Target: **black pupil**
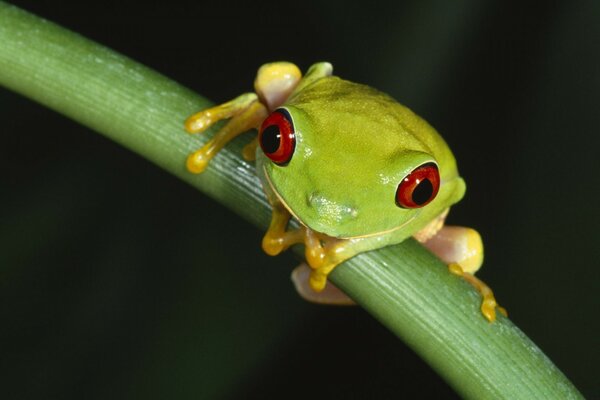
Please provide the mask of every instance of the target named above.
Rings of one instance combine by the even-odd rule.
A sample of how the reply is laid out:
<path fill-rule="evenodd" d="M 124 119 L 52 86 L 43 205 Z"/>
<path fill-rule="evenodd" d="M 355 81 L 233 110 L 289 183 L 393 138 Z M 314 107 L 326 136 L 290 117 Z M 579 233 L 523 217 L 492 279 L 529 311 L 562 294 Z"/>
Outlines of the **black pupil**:
<path fill-rule="evenodd" d="M 420 205 L 424 204 L 429 200 L 433 193 L 434 188 L 432 184 L 429 179 L 424 179 L 417 185 L 412 194 L 412 199 L 415 204 Z"/>
<path fill-rule="evenodd" d="M 261 141 L 262 147 L 265 153 L 273 153 L 277 151 L 280 145 L 281 136 L 279 127 L 276 125 L 271 125 L 264 129 L 262 134 Z"/>

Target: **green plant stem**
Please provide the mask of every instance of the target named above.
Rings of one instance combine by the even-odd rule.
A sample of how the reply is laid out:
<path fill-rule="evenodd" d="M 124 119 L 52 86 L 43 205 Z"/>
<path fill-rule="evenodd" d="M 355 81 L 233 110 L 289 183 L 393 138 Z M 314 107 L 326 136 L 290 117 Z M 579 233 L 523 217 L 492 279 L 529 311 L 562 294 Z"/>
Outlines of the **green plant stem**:
<path fill-rule="evenodd" d="M 192 138 L 184 133 L 182 123 L 188 115 L 208 105 L 208 101 L 161 75 L 133 61 L 67 30 L 0 1 L 0 84 L 49 107 L 108 137 L 139 154 L 231 208 L 248 220 L 263 228 L 268 224 L 270 213 L 252 166 L 241 159 L 239 151 L 248 138 L 239 139 L 218 155 L 204 174 L 195 177 L 184 169 L 186 155 L 207 138 Z M 568 399 L 581 397 L 578 391 L 539 349 L 507 318 L 500 317 L 497 322 L 490 324 L 480 315 L 478 294 L 466 283 L 449 273 L 443 264 L 413 240 L 401 244 L 359 255 L 335 270 L 331 280 L 410 346 L 465 398 L 482 399 Z"/>

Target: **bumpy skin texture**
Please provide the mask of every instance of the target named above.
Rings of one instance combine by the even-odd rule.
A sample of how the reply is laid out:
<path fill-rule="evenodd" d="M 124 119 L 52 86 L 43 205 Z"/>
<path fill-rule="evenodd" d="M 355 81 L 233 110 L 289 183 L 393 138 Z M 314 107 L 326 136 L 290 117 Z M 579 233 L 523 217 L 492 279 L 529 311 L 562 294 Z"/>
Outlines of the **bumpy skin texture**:
<path fill-rule="evenodd" d="M 411 111 L 388 96 L 372 88 L 331 76 L 318 79 L 291 95 L 284 106 L 292 116 L 296 135 L 296 148 L 291 160 L 285 167 L 271 163 L 261 151 L 257 152 L 257 168 L 268 191 L 275 191 L 288 210 L 303 224 L 313 230 L 337 238 L 380 237 L 373 241 L 374 247 L 400 242 L 418 231 L 447 208 L 461 199 L 465 190 L 465 183 L 458 175 L 455 159 L 441 136 L 426 122 Z M 440 191 L 435 199 L 425 207 L 417 209 L 404 209 L 396 206 L 395 195 L 399 182 L 416 167 L 432 161 L 438 165 L 441 177 Z"/>

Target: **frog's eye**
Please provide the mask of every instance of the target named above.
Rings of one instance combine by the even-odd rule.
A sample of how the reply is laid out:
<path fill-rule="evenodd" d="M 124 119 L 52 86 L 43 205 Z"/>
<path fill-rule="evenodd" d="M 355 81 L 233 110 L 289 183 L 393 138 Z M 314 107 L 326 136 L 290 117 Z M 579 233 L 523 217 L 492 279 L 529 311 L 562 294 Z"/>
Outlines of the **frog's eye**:
<path fill-rule="evenodd" d="M 286 165 L 291 159 L 295 149 L 295 134 L 292 119 L 288 111 L 284 109 L 277 109 L 265 119 L 259 131 L 258 139 L 261 147 L 265 155 L 275 163 L 279 165 Z"/>
<path fill-rule="evenodd" d="M 419 208 L 425 206 L 434 199 L 438 192 L 440 183 L 439 171 L 437 165 L 433 163 L 426 163 L 416 168 L 402 180 L 398 186 L 396 193 L 396 204 L 402 208 Z"/>

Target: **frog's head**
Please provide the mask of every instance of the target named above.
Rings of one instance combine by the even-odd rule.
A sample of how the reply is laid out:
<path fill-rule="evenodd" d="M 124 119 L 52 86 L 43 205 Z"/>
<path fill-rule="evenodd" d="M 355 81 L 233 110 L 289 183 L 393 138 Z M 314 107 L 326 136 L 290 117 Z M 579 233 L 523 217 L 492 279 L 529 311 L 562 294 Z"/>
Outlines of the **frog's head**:
<path fill-rule="evenodd" d="M 259 140 L 264 154 L 259 155 L 266 180 L 280 200 L 299 221 L 314 230 L 332 236 L 344 238 L 372 236 L 390 232 L 400 232 L 410 236 L 462 197 L 465 190 L 464 181 L 459 177 L 454 158 L 447 145 L 434 129 L 416 115 L 387 96 L 370 88 L 332 77 L 319 80 L 296 95 L 283 107 L 274 111 L 263 123 L 259 133 Z"/>

